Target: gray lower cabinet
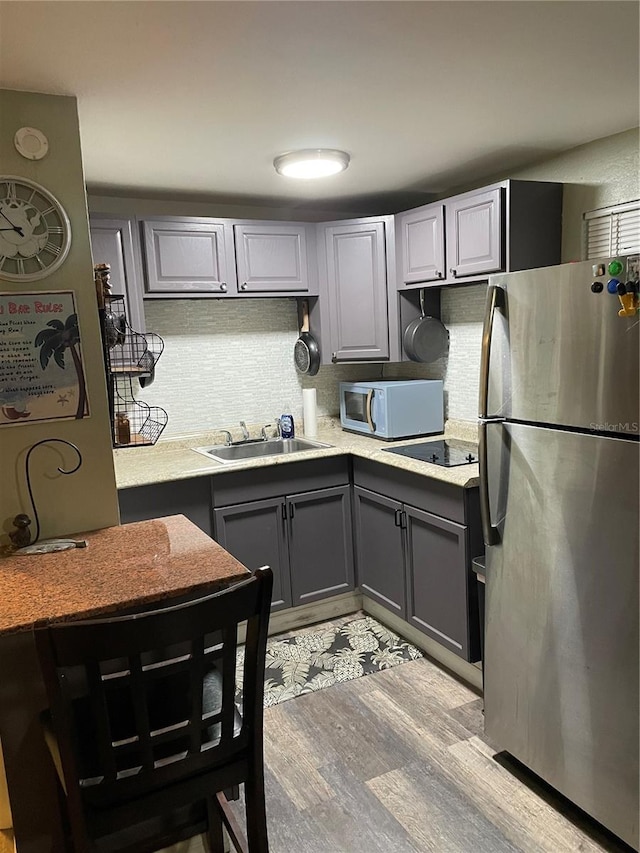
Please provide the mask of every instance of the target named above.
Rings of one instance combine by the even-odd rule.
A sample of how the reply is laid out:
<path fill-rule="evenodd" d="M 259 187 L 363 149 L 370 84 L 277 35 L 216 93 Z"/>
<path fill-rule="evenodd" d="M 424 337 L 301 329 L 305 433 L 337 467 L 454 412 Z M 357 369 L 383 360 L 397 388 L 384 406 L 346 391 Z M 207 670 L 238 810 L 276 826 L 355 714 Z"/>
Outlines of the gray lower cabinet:
<path fill-rule="evenodd" d="M 318 226 L 318 251 L 321 307 L 320 342 L 323 363 L 358 361 L 386 361 L 390 359 L 390 306 L 388 283 L 395 259 L 393 248 L 393 217 L 375 217 L 344 222 L 324 223 Z M 315 333 L 313 313 L 311 333 Z"/>
<path fill-rule="evenodd" d="M 91 247 L 94 264 L 107 263 L 111 266 L 110 282 L 113 296 L 125 296 L 127 315 L 130 326 L 135 330 L 144 333 L 146 329 L 143 304 L 142 273 L 140 266 L 140 248 L 135 217 L 125 217 L 117 218 L 93 213 L 89 219 Z"/>
<path fill-rule="evenodd" d="M 476 585 L 471 566 L 471 558 L 483 552 L 477 489 L 465 489 L 365 460 L 354 460 L 354 493 L 357 582 L 364 593 L 468 662 L 478 660 L 480 652 Z"/>
<path fill-rule="evenodd" d="M 286 521 L 284 514 L 285 505 L 282 498 L 275 498 L 250 502 L 214 510 L 215 539 L 247 567 L 253 570 L 266 565 L 272 569 L 274 577 L 274 584 L 272 596 L 272 611 L 292 607 L 291 583 L 289 565 L 289 552 Z"/>
<path fill-rule="evenodd" d="M 236 280 L 233 245 L 233 232 L 229 220 L 186 217 L 179 218 L 161 217 L 154 220 L 143 220 L 141 224 L 144 255 L 146 296 L 150 297 L 171 295 L 175 296 L 186 295 L 197 296 L 214 295 L 218 297 L 236 293 Z"/>
<path fill-rule="evenodd" d="M 357 561 L 357 580 L 362 592 L 402 618 L 406 619 L 406 590 L 404 560 L 404 533 L 401 524 L 402 503 L 359 487 L 354 487 L 354 526 Z"/>
<path fill-rule="evenodd" d="M 470 557 L 467 553 L 466 536 L 466 527 L 406 505 L 403 513 L 407 540 L 406 559 L 407 601 L 407 621 L 456 653 L 469 659 L 470 645 L 473 641 L 469 634 L 469 620 L 468 605 L 469 579 L 468 566 Z M 476 649 L 471 659 L 477 659 Z"/>
<path fill-rule="evenodd" d="M 121 523 L 129 523 L 178 514 L 184 515 L 208 535 L 212 537 L 211 498 L 211 489 L 209 477 L 201 477 L 122 489 L 118 493 Z"/>
<path fill-rule="evenodd" d="M 239 296 L 254 296 L 263 294 L 274 295 L 317 295 L 317 265 L 315 247 L 315 226 L 299 223 L 246 222 L 233 225 Z"/>
<path fill-rule="evenodd" d="M 273 610 L 309 603 L 354 589 L 354 569 L 349 486 L 339 486 L 274 498 L 247 502 L 214 509 L 215 539 L 251 570 L 268 564 L 274 573 Z"/>

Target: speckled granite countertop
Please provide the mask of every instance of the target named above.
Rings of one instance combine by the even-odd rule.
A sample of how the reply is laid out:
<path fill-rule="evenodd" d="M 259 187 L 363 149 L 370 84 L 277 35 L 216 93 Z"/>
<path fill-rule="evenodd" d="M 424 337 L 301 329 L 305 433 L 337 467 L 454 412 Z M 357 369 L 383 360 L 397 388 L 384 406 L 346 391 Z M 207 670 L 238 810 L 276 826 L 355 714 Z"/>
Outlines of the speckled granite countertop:
<path fill-rule="evenodd" d="M 445 437 L 475 443 L 477 439 L 477 424 L 469 422 L 447 422 L 444 434 L 393 442 L 388 442 L 343 431 L 335 418 L 319 419 L 317 440 L 332 446 L 280 456 L 265 457 L 227 464 L 222 464 L 194 451 L 193 447 L 221 444 L 225 439 L 220 431 L 172 440 L 160 441 L 152 447 L 122 449 L 114 451 L 116 478 L 118 489 L 212 475 L 217 475 L 235 471 L 349 454 L 368 459 L 466 488 L 478 485 L 479 473 L 478 463 L 448 468 L 386 452 L 384 448 L 441 439 Z M 297 431 L 297 435 L 303 437 L 302 431 Z"/>
<path fill-rule="evenodd" d="M 0 634 L 29 630 L 39 619 L 50 618 L 58 620 L 104 615 L 124 607 L 147 603 L 191 592 L 212 591 L 246 576 L 247 568 L 182 515 L 169 517 L 108 528 L 74 537 L 88 539 L 88 548 L 31 556 L 11 556 L 0 559 L 0 581 L 3 587 L 0 602 Z"/>

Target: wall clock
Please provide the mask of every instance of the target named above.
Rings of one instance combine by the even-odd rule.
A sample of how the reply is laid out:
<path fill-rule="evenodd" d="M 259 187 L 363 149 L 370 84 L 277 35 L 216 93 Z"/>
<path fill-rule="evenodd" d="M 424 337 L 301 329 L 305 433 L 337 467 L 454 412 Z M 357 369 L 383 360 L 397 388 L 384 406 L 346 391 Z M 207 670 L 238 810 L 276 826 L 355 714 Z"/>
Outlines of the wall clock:
<path fill-rule="evenodd" d="M 0 175 L 0 279 L 15 282 L 29 282 L 43 278 L 59 268 L 67 256 L 71 243 L 71 229 L 68 215 L 58 200 L 44 187 L 23 177 Z"/>

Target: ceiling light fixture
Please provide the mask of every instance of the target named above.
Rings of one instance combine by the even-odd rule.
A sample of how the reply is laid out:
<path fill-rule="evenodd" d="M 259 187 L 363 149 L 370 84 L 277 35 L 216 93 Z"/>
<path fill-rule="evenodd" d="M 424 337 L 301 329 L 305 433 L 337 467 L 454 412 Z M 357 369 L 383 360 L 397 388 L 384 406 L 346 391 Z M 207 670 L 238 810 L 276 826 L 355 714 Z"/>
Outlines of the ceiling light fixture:
<path fill-rule="evenodd" d="M 274 167 L 278 173 L 287 177 L 302 179 L 310 179 L 326 177 L 343 171 L 349 166 L 350 156 L 344 151 L 332 149 L 305 149 L 284 154 L 274 158 Z"/>

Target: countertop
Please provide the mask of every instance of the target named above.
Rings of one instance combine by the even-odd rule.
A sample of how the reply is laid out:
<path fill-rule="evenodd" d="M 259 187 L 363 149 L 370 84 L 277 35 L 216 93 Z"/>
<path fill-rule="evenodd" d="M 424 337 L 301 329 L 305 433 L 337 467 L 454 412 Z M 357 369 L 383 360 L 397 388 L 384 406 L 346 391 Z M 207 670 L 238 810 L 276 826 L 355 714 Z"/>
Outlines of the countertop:
<path fill-rule="evenodd" d="M 223 434 L 219 431 L 176 439 L 161 441 L 151 447 L 116 449 L 114 454 L 117 488 L 127 488 L 199 477 L 224 474 L 229 472 L 349 454 L 399 468 L 465 488 L 477 487 L 479 480 L 479 467 L 477 463 L 448 468 L 385 452 L 385 448 L 448 438 L 452 438 L 473 443 L 477 442 L 477 424 L 470 422 L 446 422 L 445 433 L 411 440 L 388 442 L 347 432 L 341 429 L 338 420 L 331 418 L 321 418 L 318 423 L 318 433 L 314 439 L 332 446 L 280 456 L 265 457 L 227 464 L 219 463 L 195 452 L 193 447 L 224 444 Z M 304 438 L 302 430 L 295 433 Z"/>
<path fill-rule="evenodd" d="M 247 568 L 182 515 L 168 517 L 113 527 L 74 536 L 88 541 L 88 547 L 55 553 L 26 556 L 10 556 L 0 559 L 0 583 L 2 587 L 0 602 L 0 634 L 29 630 L 38 620 L 48 618 L 62 621 L 101 615 L 129 606 L 142 605 L 191 592 L 213 591 L 246 576 Z"/>

